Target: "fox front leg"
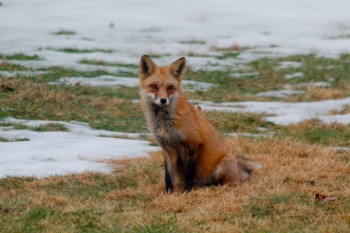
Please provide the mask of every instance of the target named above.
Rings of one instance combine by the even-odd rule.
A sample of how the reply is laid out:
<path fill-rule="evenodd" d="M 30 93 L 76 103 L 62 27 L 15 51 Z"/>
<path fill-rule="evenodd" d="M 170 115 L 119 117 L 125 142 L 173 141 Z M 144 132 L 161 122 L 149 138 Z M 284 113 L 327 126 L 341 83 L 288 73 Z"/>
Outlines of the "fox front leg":
<path fill-rule="evenodd" d="M 192 190 L 195 183 L 196 168 L 197 166 L 196 161 L 197 157 L 196 155 L 196 151 L 194 150 L 189 149 L 188 151 L 188 155 L 185 164 L 184 174 L 185 178 L 185 185 L 184 190 L 185 192 L 189 192 Z"/>
<path fill-rule="evenodd" d="M 164 155 L 164 159 L 165 175 L 165 186 L 166 184 L 165 190 L 168 194 L 169 193 L 173 192 L 174 188 L 174 177 L 173 170 L 170 159 L 168 155 Z"/>

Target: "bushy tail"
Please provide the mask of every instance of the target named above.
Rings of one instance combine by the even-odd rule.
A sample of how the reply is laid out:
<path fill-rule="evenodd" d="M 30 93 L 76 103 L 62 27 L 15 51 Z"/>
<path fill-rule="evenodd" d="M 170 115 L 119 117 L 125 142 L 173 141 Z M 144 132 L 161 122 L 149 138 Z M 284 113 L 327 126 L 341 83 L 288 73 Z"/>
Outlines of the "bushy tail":
<path fill-rule="evenodd" d="M 261 164 L 255 161 L 248 159 L 244 157 L 237 157 L 238 164 L 241 169 L 242 169 L 245 174 L 245 179 L 247 179 L 249 178 L 251 173 L 255 170 L 257 170 L 261 168 L 262 166 Z"/>

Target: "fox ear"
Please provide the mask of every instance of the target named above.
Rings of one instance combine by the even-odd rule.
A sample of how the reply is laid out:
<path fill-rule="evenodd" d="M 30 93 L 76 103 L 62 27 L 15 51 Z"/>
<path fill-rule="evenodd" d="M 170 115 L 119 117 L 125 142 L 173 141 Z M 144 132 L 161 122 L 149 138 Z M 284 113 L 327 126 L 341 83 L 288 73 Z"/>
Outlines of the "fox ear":
<path fill-rule="evenodd" d="M 148 55 L 143 55 L 141 58 L 139 66 L 139 70 L 140 74 L 149 75 L 151 75 L 153 73 L 157 66 L 153 61 Z"/>
<path fill-rule="evenodd" d="M 182 76 L 186 68 L 186 59 L 183 57 L 179 59 L 174 62 L 170 65 L 170 70 L 172 74 L 173 75 L 177 78 Z"/>

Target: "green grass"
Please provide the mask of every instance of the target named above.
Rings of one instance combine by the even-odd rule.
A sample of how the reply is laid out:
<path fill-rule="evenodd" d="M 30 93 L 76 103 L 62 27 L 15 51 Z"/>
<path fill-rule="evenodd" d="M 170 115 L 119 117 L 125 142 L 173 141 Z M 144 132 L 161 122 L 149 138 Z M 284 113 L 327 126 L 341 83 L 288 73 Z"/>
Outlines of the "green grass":
<path fill-rule="evenodd" d="M 139 99 L 139 91 L 138 87 L 125 87 L 114 89 L 116 88 L 102 87 L 81 86 L 77 87 L 67 87 L 66 86 L 67 90 L 73 91 L 71 92 L 77 91 L 79 94 L 89 96 L 95 96 L 97 95 L 102 97 L 111 98 L 115 97 L 118 98 L 122 99 L 131 100 Z"/>
<path fill-rule="evenodd" d="M 193 40 L 185 40 L 179 41 L 179 43 L 184 44 L 199 44 L 201 45 L 206 43 L 205 41 L 201 40 L 191 39 Z"/>
<path fill-rule="evenodd" d="M 306 95 L 296 95 L 286 100 L 289 101 L 311 101 L 335 98 L 342 98 L 350 96 L 350 54 L 343 54 L 336 58 L 329 58 L 319 57 L 312 55 L 300 55 L 272 58 L 264 58 L 255 60 L 247 64 L 249 70 L 243 70 L 233 71 L 229 69 L 220 70 L 193 70 L 189 68 L 185 75 L 185 79 L 208 82 L 218 84 L 218 88 L 213 88 L 206 92 L 189 93 L 191 99 L 199 99 L 215 101 L 232 101 L 259 100 L 264 101 L 281 100 L 275 97 L 256 97 L 255 95 L 260 92 L 285 89 L 285 85 L 294 85 L 302 83 L 323 82 L 328 82 L 331 86 L 327 88 L 318 87 L 320 88 L 296 87 L 293 88 L 297 90 L 306 90 Z M 297 68 L 292 67 L 281 69 L 279 64 L 286 61 L 298 62 L 302 65 Z M 238 56 L 239 52 L 233 51 L 228 52 L 222 48 L 223 53 L 217 56 L 222 59 Z M 238 78 L 234 77 L 233 73 L 257 73 L 257 75 L 248 76 L 244 78 Z M 284 75 L 296 73 L 301 72 L 305 76 L 291 79 L 286 79 Z"/>
<path fill-rule="evenodd" d="M 261 128 L 272 129 L 274 125 L 263 120 L 265 116 L 251 113 L 229 113 L 214 111 L 208 111 L 210 112 L 205 112 L 205 114 L 216 129 L 223 133 L 241 132 L 254 133 L 259 133 Z"/>
<path fill-rule="evenodd" d="M 77 34 L 74 32 L 75 31 L 62 29 L 54 33 L 54 35 L 62 35 L 71 36 Z"/>
<path fill-rule="evenodd" d="M 18 53 L 14 54 L 10 54 L 8 55 L 4 54 L 0 54 L 0 58 L 7 60 L 20 60 L 24 61 L 29 60 L 42 60 L 42 58 L 40 56 L 36 55 L 28 55 L 21 53 Z"/>
<path fill-rule="evenodd" d="M 254 95 L 260 92 L 276 89 L 282 88 L 283 82 L 275 82 L 271 77 L 267 80 L 262 79 L 259 77 L 255 78 L 234 79 L 232 76 L 232 71 L 228 70 L 218 70 L 214 71 L 198 70 L 194 71 L 194 70 L 189 69 L 185 75 L 185 79 L 206 82 L 213 83 L 219 86 L 216 88 L 212 88 L 207 91 L 199 91 L 191 93 L 187 93 L 190 99 L 206 100 L 217 101 L 215 102 L 232 101 L 254 100 L 259 99 Z"/>
<path fill-rule="evenodd" d="M 328 146 L 339 146 L 350 147 L 350 126 L 335 123 L 327 124 L 323 123 L 318 119 L 311 119 L 303 122 L 285 127 L 276 127 L 277 136 L 287 137 L 292 138 L 295 140 L 301 141 L 312 144 L 320 144 Z"/>
<path fill-rule="evenodd" d="M 223 54 L 219 55 L 216 56 L 217 59 L 223 59 L 234 58 L 234 59 L 238 57 L 240 54 L 239 52 L 224 52 Z"/>
<path fill-rule="evenodd" d="M 39 126 L 29 126 L 21 124 L 2 123 L 0 123 L 0 127 L 3 126 L 12 126 L 14 129 L 19 130 L 26 129 L 38 132 L 57 131 L 68 131 L 68 128 L 65 126 L 61 124 L 55 123 L 51 123 L 43 124 Z"/>
<path fill-rule="evenodd" d="M 59 67 L 55 66 L 56 67 L 50 67 L 43 69 L 39 69 L 42 71 L 46 71 L 49 73 L 40 75 L 39 80 L 40 81 L 53 81 L 57 80 L 62 77 L 83 77 L 92 78 L 104 75 L 108 75 L 122 77 L 135 77 L 138 75 L 134 72 L 130 71 L 123 71 L 121 70 L 117 72 L 113 73 L 108 72 L 102 69 L 90 70 L 78 70 L 70 68 Z M 37 79 L 39 77 L 33 77 L 34 79 L 36 78 Z"/>
<path fill-rule="evenodd" d="M 318 57 L 312 54 L 309 55 L 297 55 L 284 57 L 274 58 L 264 58 L 253 61 L 249 65 L 260 73 L 265 79 L 269 76 L 276 76 L 276 78 L 281 78 L 287 74 L 291 74 L 296 72 L 300 72 L 304 73 L 304 77 L 287 80 L 283 82 L 292 84 L 304 82 L 312 82 L 327 81 L 331 82 L 333 86 L 337 86 L 343 82 L 346 82 L 350 80 L 349 68 L 350 60 L 350 54 L 343 54 L 338 57 L 340 58 L 330 58 Z M 290 61 L 302 63 L 300 68 L 275 69 L 279 66 L 279 63 L 285 61 Z"/>
<path fill-rule="evenodd" d="M 122 88 L 113 90 L 106 88 L 100 88 L 77 86 L 71 87 L 51 85 L 44 83 L 38 83 L 28 79 L 22 79 L 10 84 L 17 87 L 15 92 L 10 92 L 0 93 L 0 105 L 6 108 L 15 109 L 11 111 L 2 110 L 0 116 L 5 117 L 9 116 L 26 119 L 57 120 L 67 121 L 72 120 L 88 122 L 93 128 L 127 132 L 148 132 L 144 117 L 139 105 L 134 103 L 129 99 L 121 99 L 126 97 L 133 98 L 138 96 L 138 92 L 136 88 Z M 7 82 L 11 82 L 8 80 L 1 80 Z"/>
<path fill-rule="evenodd" d="M 113 50 L 105 49 L 87 49 L 71 48 L 47 48 L 47 49 L 61 52 L 70 53 L 91 53 L 98 52 L 107 53 L 111 53 L 115 52 Z"/>
<path fill-rule="evenodd" d="M 3 71 L 33 71 L 33 69 L 31 68 L 26 67 L 21 65 L 15 64 L 11 64 L 7 62 L 4 62 L 0 63 L 0 70 Z"/>
<path fill-rule="evenodd" d="M 37 80 L 42 82 L 45 81 L 54 81 L 62 77 L 97 77 L 103 75 L 111 75 L 107 71 L 101 70 L 83 71 L 85 70 L 77 70 L 69 68 L 60 67 L 54 66 L 56 67 L 49 67 L 45 69 L 40 69 L 49 73 L 41 75 L 43 79 Z"/>

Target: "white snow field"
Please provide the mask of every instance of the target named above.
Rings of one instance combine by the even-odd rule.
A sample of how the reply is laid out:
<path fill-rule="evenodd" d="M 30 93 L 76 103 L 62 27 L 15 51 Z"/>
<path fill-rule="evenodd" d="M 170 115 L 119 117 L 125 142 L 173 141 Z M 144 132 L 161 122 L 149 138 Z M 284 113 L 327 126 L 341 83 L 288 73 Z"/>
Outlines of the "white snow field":
<path fill-rule="evenodd" d="M 349 0 L 285 0 L 281 1 L 269 0 L 264 1 L 256 0 L 245 1 L 231 0 L 196 0 L 192 1 L 176 0 L 165 1 L 159 0 L 148 1 L 136 0 L 123 1 L 113 0 L 94 1 L 90 0 L 63 0 L 59 1 L 49 0 L 3 0 L 0 9 L 0 46 L 1 52 L 6 54 L 20 52 L 28 54 L 37 54 L 46 59 L 33 63 L 39 65 L 63 65 L 77 68 L 86 66 L 76 64 L 80 59 L 89 58 L 136 64 L 143 53 L 167 55 L 157 59 L 167 64 L 171 60 L 192 52 L 198 54 L 216 53 L 209 49 L 214 46 L 223 47 L 230 46 L 235 43 L 241 46 L 247 46 L 251 53 L 247 52 L 238 59 L 253 59 L 258 56 L 262 56 L 315 53 L 326 56 L 336 56 L 341 53 L 350 52 L 350 16 L 349 12 L 350 4 Z M 59 48 L 94 49 L 113 50 L 111 53 L 97 52 L 85 54 L 69 54 L 53 50 Z M 214 59 L 209 57 L 195 57 L 188 62 L 193 66 L 203 66 Z M 71 31 L 75 35 L 56 35 L 60 30 Z M 235 61 L 229 60 L 228 65 L 232 66 Z M 225 65 L 225 60 L 220 62 Z"/>
<path fill-rule="evenodd" d="M 69 131 L 41 132 L 37 132 L 30 130 L 15 130 L 11 127 L 0 127 L 0 138 L 6 138 L 12 142 L 0 142 L 0 178 L 11 175 L 32 176 L 44 177 L 50 175 L 61 175 L 69 173 L 89 171 L 112 172 L 112 167 L 108 164 L 108 160 L 119 158 L 147 156 L 148 152 L 159 150 L 159 148 L 154 146 L 150 146 L 148 141 L 132 139 L 112 138 L 117 137 L 138 138 L 139 134 L 129 134 L 92 129 L 86 124 L 78 122 L 45 121 L 27 120 L 21 120 L 10 118 L 6 118 L 0 122 L 25 125 L 34 127 L 51 123 L 64 125 Z"/>
<path fill-rule="evenodd" d="M 163 1 L 159 0 L 148 1 L 136 0 L 123 1 L 119 0 L 1 0 L 0 13 L 0 54 L 10 54 L 21 53 L 40 56 L 43 60 L 31 61 L 10 61 L 14 63 L 35 68 L 54 66 L 72 67 L 78 70 L 104 69 L 109 72 L 125 71 L 125 67 L 97 66 L 79 63 L 83 59 L 87 59 L 137 65 L 141 54 L 152 54 L 158 64 L 167 64 L 182 56 L 186 56 L 191 53 L 201 55 L 188 58 L 188 64 L 194 68 L 218 69 L 229 67 L 233 71 L 241 69 L 244 62 L 266 56 L 279 56 L 314 53 L 320 56 L 337 57 L 340 53 L 350 53 L 350 1 L 346 0 L 264 0 L 239 1 L 235 0 L 196 0 L 192 1 L 176 0 Z M 68 132 L 35 132 L 31 130 L 16 130 L 10 127 L 0 127 L 0 138 L 6 138 L 11 142 L 0 142 L 0 177 L 30 175 L 41 177 L 52 175 L 87 171 L 97 171 L 108 172 L 113 169 L 105 162 L 95 162 L 126 157 L 145 156 L 149 152 L 159 148 L 149 146 L 147 141 L 104 137 L 99 135 L 121 136 L 117 133 L 90 129 L 89 125 L 73 122 L 58 122 L 69 128 Z M 337 121 L 348 124 L 350 115 L 328 115 L 329 111 L 350 103 L 350 98 L 342 100 L 334 100 L 306 103 L 260 102 L 226 103 L 216 104 L 204 101 L 201 105 L 206 110 L 239 111 L 247 111 L 271 114 L 266 120 L 285 125 L 309 118 L 318 117 L 324 121 Z M 102 76 L 88 80 L 84 77 L 65 78 L 60 80 L 69 83 L 79 82 L 88 85 L 105 86 L 137 86 L 136 77 L 122 77 L 114 78 Z M 228 47 L 234 44 L 248 48 L 245 52 L 240 54 L 234 59 L 218 60 L 214 57 L 221 52 L 211 49 L 215 47 Z M 7 122 L 25 124 L 45 124 L 49 122 L 6 119 Z M 205 83 L 188 83 L 194 90 L 213 87 Z M 87 53 L 69 53 L 58 50 L 59 49 L 95 50 Z M 299 67 L 300 64 L 293 62 L 283 62 L 280 68 Z M 289 95 L 290 91 L 270 93 L 263 93 L 260 95 Z M 2 71 L 0 76 L 8 77 L 14 76 L 13 72 Z M 255 73 L 243 74 L 237 73 L 236 78 L 244 78 Z M 285 78 L 300 78 L 303 74 L 297 73 Z M 41 74 L 31 71 L 22 75 Z M 245 108 L 234 108 L 240 104 Z M 133 138 L 138 135 L 126 135 Z"/>

